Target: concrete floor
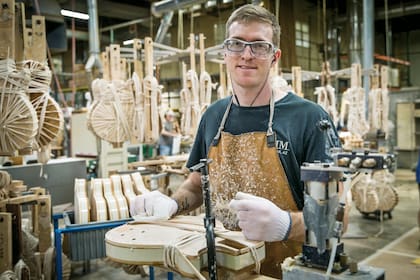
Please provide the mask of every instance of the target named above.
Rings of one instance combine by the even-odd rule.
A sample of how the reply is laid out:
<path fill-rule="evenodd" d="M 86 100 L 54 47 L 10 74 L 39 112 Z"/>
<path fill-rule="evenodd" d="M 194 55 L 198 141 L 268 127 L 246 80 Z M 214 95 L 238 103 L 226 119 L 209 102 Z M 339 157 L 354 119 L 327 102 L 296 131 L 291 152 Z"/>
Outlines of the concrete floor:
<path fill-rule="evenodd" d="M 417 183 L 415 181 L 415 174 L 410 170 L 398 170 L 395 172 L 396 178 L 395 187 L 398 193 L 399 201 L 397 205 L 391 213 L 393 218 L 385 217 L 382 222 L 376 219 L 366 218 L 353 206 L 350 212 L 350 222 L 348 230 L 343 237 L 344 249 L 351 259 L 365 265 L 385 268 L 385 279 L 419 279 L 417 277 L 420 272 L 420 251 L 419 247 L 420 235 L 417 223 L 417 214 L 419 207 L 419 196 Z M 90 260 L 89 272 L 86 272 L 86 264 L 75 262 L 72 263 L 72 270 L 71 279 L 149 279 L 148 275 L 142 278 L 139 274 L 135 275 L 130 275 L 123 271 L 121 267 L 115 267 L 105 260 L 100 259 Z M 155 268 L 155 279 L 167 279 L 167 273 L 164 269 Z M 174 274 L 174 279 L 184 279 L 178 275 Z M 390 259 L 393 255 L 395 259 Z M 148 273 L 148 267 L 145 268 Z M 404 277 L 398 277 L 404 275 Z"/>

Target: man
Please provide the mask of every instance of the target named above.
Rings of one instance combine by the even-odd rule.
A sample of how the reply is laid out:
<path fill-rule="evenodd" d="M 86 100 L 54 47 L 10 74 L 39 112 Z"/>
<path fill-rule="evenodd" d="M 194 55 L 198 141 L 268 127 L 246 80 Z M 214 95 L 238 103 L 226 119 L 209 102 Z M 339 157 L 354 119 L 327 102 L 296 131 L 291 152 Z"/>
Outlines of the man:
<path fill-rule="evenodd" d="M 174 137 L 180 136 L 179 131 L 180 133 L 179 128 L 177 121 L 175 119 L 175 114 L 172 110 L 168 110 L 164 115 L 165 119 L 160 135 L 159 142 L 159 154 L 164 156 L 173 155 L 173 147 Z"/>
<path fill-rule="evenodd" d="M 227 21 L 226 30 L 227 38 L 224 42 L 224 59 L 232 81 L 233 95 L 215 102 L 206 111 L 202 117 L 187 165 L 190 168 L 204 158 L 213 159 L 209 166 L 209 176 L 212 190 L 215 215 L 228 229 L 241 229 L 247 239 L 266 241 L 266 258 L 261 268 L 262 274 L 281 279 L 281 262 L 288 256 L 295 256 L 300 252 L 305 233 L 302 213 L 303 203 L 303 184 L 300 180 L 300 167 L 303 162 L 330 161 L 328 154 L 331 143 L 327 138 L 332 138 L 335 146 L 340 144 L 333 124 L 328 131 L 321 128 L 320 122 L 325 120 L 332 124 L 328 114 L 319 106 L 292 93 L 272 88 L 270 81 L 270 70 L 280 58 L 282 52 L 277 47 L 279 43 L 280 28 L 275 16 L 262 7 L 249 4 L 235 10 Z M 186 213 L 200 206 L 203 201 L 200 177 L 200 173 L 193 171 L 170 199 L 157 192 L 136 198 L 131 210 L 132 214 L 170 216 Z"/>

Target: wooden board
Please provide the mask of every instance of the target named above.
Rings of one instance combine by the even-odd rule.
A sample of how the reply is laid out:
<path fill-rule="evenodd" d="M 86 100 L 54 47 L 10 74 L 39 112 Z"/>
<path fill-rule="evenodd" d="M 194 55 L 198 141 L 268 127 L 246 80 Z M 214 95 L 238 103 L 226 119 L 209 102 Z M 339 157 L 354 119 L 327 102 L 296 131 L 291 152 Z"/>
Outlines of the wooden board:
<path fill-rule="evenodd" d="M 10 213 L 1 212 L 0 215 L 0 274 L 7 270 L 13 270 L 12 255 L 12 214 Z"/>
<path fill-rule="evenodd" d="M 120 80 L 121 78 L 121 72 L 120 65 L 121 67 L 120 50 L 120 46 L 116 44 L 111 44 L 110 47 L 110 53 L 109 57 L 110 65 L 110 74 L 111 80 Z"/>
<path fill-rule="evenodd" d="M 15 4 L 15 0 L 1 0 L 0 11 L 1 16 L 0 23 L 0 36 L 1 40 L 0 49 L 0 59 L 4 59 L 8 58 L 15 59 L 15 10 L 14 8 Z"/>
<path fill-rule="evenodd" d="M 110 68 L 109 53 L 109 47 L 106 47 L 104 52 L 101 53 L 101 60 L 103 67 L 103 79 L 108 80 L 108 81 L 111 80 Z"/>
<path fill-rule="evenodd" d="M 46 54 L 47 48 L 46 36 L 45 17 L 43 16 L 32 16 L 32 59 L 36 61 L 42 62 L 46 62 L 47 58 Z"/>
<path fill-rule="evenodd" d="M 24 36 L 24 58 L 25 60 L 32 59 L 33 55 L 32 56 L 33 51 L 32 46 L 33 45 L 32 38 L 32 28 L 26 28 L 23 34 Z"/>
<path fill-rule="evenodd" d="M 19 62 L 24 60 L 24 35 L 26 31 L 25 12 L 24 3 L 15 3 L 15 61 Z"/>
<path fill-rule="evenodd" d="M 38 228 L 39 230 L 38 235 L 39 241 L 38 248 L 39 252 L 43 253 L 47 251 L 48 248 L 52 246 L 51 237 L 51 230 L 52 232 L 51 223 L 51 195 L 42 195 L 37 199 L 37 203 L 39 210 L 39 215 L 36 220 L 38 224 Z"/>

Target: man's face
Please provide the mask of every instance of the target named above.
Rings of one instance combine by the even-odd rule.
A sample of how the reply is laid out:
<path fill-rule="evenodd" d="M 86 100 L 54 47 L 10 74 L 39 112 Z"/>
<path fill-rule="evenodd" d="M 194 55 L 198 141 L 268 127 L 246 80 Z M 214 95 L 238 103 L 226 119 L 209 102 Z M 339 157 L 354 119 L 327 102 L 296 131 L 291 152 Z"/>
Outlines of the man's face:
<path fill-rule="evenodd" d="M 266 56 L 259 56 L 251 50 L 251 46 L 247 45 L 242 52 L 231 52 L 225 48 L 225 53 L 224 57 L 226 64 L 227 70 L 231 77 L 233 84 L 243 88 L 251 89 L 254 88 L 260 88 L 262 83 L 266 82 L 266 79 L 274 60 L 279 56 L 280 52 L 279 50 L 276 54 L 273 50 Z M 229 28 L 229 39 L 238 39 L 247 42 L 252 42 L 259 41 L 272 43 L 272 29 L 270 25 L 265 23 L 254 22 L 246 24 L 235 22 Z"/>

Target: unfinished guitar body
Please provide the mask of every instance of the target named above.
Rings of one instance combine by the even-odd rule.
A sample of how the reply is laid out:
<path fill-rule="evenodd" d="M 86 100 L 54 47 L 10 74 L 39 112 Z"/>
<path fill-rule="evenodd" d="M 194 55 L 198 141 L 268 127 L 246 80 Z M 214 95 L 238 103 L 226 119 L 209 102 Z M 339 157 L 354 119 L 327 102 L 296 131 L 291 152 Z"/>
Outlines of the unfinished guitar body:
<path fill-rule="evenodd" d="M 160 266 L 167 267 L 186 277 L 205 279 L 201 273 L 207 266 L 207 251 L 205 230 L 202 216 L 179 216 L 167 221 L 147 221 L 147 216 L 144 222 L 129 223 L 108 231 L 105 236 L 106 250 L 107 256 L 117 262 L 127 264 Z M 218 268 L 232 272 L 243 273 L 248 270 L 251 274 L 253 270 L 258 271 L 260 263 L 265 257 L 265 249 L 264 242 L 246 240 L 241 232 L 229 231 L 217 224 L 215 228 L 216 259 Z"/>

